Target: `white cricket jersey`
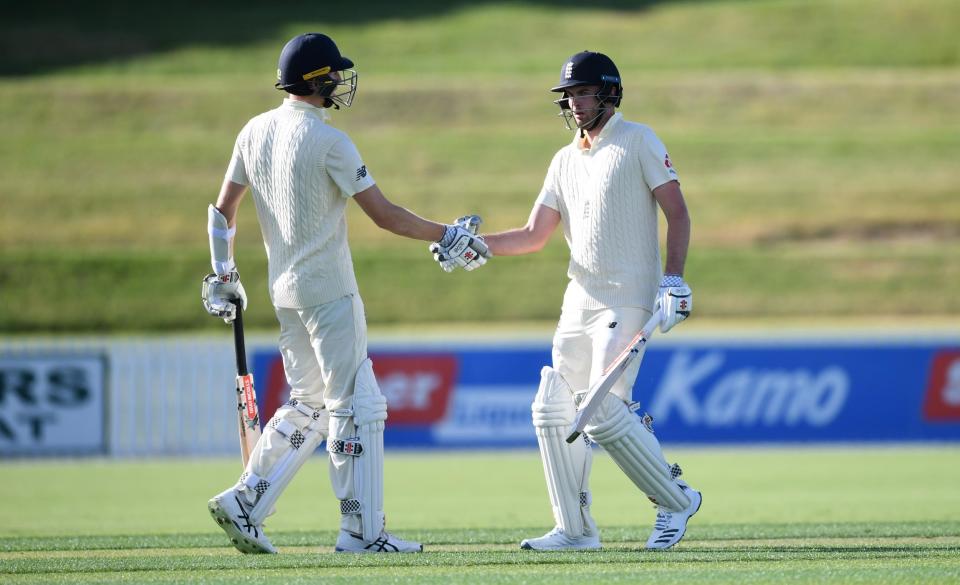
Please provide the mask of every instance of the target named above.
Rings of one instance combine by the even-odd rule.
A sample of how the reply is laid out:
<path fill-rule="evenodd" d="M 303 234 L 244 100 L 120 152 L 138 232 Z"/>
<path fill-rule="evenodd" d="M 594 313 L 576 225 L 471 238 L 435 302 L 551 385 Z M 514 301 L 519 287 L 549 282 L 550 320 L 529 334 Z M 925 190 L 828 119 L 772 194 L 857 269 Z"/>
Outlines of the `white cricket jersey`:
<path fill-rule="evenodd" d="M 349 198 L 375 184 L 353 143 L 345 133 L 326 124 L 327 112 L 304 102 L 286 98 L 281 106 L 252 118 L 240 132 L 226 176 L 230 181 L 249 186 L 254 199 L 268 259 L 269 287 L 272 302 L 276 307 L 298 309 L 323 304 L 358 290 L 347 240 L 345 206 Z"/>
<path fill-rule="evenodd" d="M 557 152 L 552 161 L 537 202 L 559 211 L 570 252 L 568 275 L 570 279 L 563 301 L 563 309 L 599 309 L 609 307 L 634 307 L 649 308 L 653 306 L 662 270 L 658 234 L 658 206 L 652 192 L 656 187 L 678 178 L 663 144 L 648 126 L 624 120 L 619 112 L 606 123 L 590 149 L 582 148 L 578 130 L 573 142 Z"/>

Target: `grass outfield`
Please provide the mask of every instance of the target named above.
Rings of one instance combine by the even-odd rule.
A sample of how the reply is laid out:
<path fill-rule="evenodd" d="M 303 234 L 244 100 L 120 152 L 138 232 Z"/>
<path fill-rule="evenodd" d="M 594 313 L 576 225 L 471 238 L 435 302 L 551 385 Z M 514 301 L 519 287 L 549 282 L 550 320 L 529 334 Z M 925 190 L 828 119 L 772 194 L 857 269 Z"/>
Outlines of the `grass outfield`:
<path fill-rule="evenodd" d="M 249 557 L 235 551 L 206 514 L 204 502 L 239 473 L 236 460 L 90 461 L 2 462 L 0 468 L 8 486 L 0 504 L 0 582 L 7 583 L 415 583 L 665 583 L 955 583 L 960 575 L 960 450 L 956 446 L 847 448 L 668 449 L 668 455 L 682 463 L 689 481 L 704 493 L 704 503 L 682 543 L 669 552 L 642 551 L 655 512 L 604 455 L 598 453 L 592 478 L 593 511 L 603 533 L 604 551 L 586 553 L 534 553 L 517 549 L 519 539 L 544 532 L 551 524 L 539 461 L 535 452 L 421 454 L 395 451 L 388 453 L 386 506 L 391 531 L 424 542 L 427 552 L 417 555 L 363 557 L 332 554 L 337 514 L 321 457 L 309 462 L 285 494 L 267 528 L 281 555 Z"/>
<path fill-rule="evenodd" d="M 142 7 L 137 19 L 97 2 L 44 8 L 43 2 L 19 3 L 0 19 L 0 175 L 4 178 L 0 219 L 0 282 L 7 302 L 0 303 L 0 331 L 11 332 L 174 330 L 222 327 L 203 313 L 198 298 L 199 280 L 209 269 L 205 208 L 217 191 L 237 132 L 251 116 L 280 103 L 272 79 L 279 47 L 295 33 L 318 28 L 333 35 L 361 72 L 355 107 L 332 114 L 334 123 L 352 136 L 373 176 L 391 199 L 427 217 L 447 222 L 468 211 L 482 214 L 486 232 L 524 223 L 555 151 L 570 140 L 549 94 L 563 58 L 587 47 L 613 55 L 624 78 L 624 116 L 656 128 L 679 170 L 694 223 L 686 276 L 697 296 L 697 314 L 708 317 L 843 315 L 959 315 L 960 296 L 928 292 L 960 289 L 960 48 L 960 3 L 950 0 L 808 0 L 472 2 L 462 1 L 366 2 L 362 12 L 347 4 L 288 1 L 282 11 L 269 4 L 173 1 Z M 496 259 L 478 273 L 445 275 L 432 263 L 424 244 L 387 235 L 351 205 L 348 220 L 358 278 L 371 324 L 475 321 L 556 320 L 565 279 L 567 249 L 559 236 L 538 256 Z M 267 296 L 264 253 L 249 197 L 241 208 L 237 258 L 250 300 L 249 326 L 275 328 L 275 318 Z"/>

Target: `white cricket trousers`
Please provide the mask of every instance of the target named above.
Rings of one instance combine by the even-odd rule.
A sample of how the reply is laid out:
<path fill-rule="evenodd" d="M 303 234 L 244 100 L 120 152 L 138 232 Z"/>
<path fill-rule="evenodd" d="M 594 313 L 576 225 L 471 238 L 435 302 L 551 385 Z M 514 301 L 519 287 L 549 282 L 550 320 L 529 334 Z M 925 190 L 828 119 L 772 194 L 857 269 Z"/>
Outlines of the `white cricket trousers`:
<path fill-rule="evenodd" d="M 331 410 L 350 407 L 358 368 L 367 357 L 367 331 L 363 304 L 358 294 L 351 294 L 321 305 L 300 309 L 275 308 L 280 325 L 279 348 L 282 356 L 286 378 L 291 388 L 291 397 L 316 409 L 324 407 Z"/>
<path fill-rule="evenodd" d="M 652 315 L 651 310 L 634 307 L 618 307 L 593 310 L 573 309 L 563 309 L 554 337 L 552 350 L 553 368 L 561 374 L 574 392 L 585 392 L 602 374 L 605 369 L 626 347 Z M 632 399 L 632 390 L 645 351 L 645 347 L 611 389 L 611 393 L 629 403 Z"/>

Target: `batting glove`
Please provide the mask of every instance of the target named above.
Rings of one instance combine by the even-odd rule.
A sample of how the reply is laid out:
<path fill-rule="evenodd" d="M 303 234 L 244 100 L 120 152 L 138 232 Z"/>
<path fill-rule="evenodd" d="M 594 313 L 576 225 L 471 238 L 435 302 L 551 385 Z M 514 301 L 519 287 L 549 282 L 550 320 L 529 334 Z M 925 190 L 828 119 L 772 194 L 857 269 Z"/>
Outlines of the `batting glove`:
<path fill-rule="evenodd" d="M 666 333 L 676 325 L 688 318 L 692 309 L 692 291 L 680 275 L 667 274 L 662 277 L 657 299 L 656 308 L 662 312 L 662 318 L 660 329 L 662 333 Z"/>
<path fill-rule="evenodd" d="M 492 254 L 481 237 L 476 235 L 476 229 L 481 221 L 478 216 L 465 216 L 458 219 L 454 225 L 447 225 L 444 235 L 439 242 L 432 243 L 428 248 L 444 271 L 450 272 L 459 266 L 466 270 L 471 271 L 485 264 Z"/>
<path fill-rule="evenodd" d="M 203 279 L 202 288 L 202 299 L 205 310 L 212 316 L 223 318 L 224 322 L 231 323 L 236 317 L 236 306 L 237 300 L 244 311 L 247 307 L 247 298 L 243 287 L 240 281 L 238 272 L 232 271 L 222 275 L 210 274 Z"/>

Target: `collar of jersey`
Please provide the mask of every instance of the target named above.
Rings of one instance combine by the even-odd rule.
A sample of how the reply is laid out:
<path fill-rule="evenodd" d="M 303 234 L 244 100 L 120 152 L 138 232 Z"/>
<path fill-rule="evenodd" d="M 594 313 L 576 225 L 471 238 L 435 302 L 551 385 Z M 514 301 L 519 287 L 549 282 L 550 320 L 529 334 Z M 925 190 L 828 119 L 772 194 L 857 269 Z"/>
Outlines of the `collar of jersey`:
<path fill-rule="evenodd" d="M 320 108 L 306 102 L 299 100 L 294 100 L 290 98 L 284 98 L 282 106 L 306 111 L 312 113 L 325 122 L 330 118 L 329 114 L 325 108 Z"/>
<path fill-rule="evenodd" d="M 606 123 L 590 148 L 584 148 L 580 145 L 582 144 L 579 131 L 574 132 L 574 139 L 573 143 L 576 148 L 582 152 L 588 153 L 597 148 L 619 123 L 623 117 L 620 112 L 616 112 Z"/>

